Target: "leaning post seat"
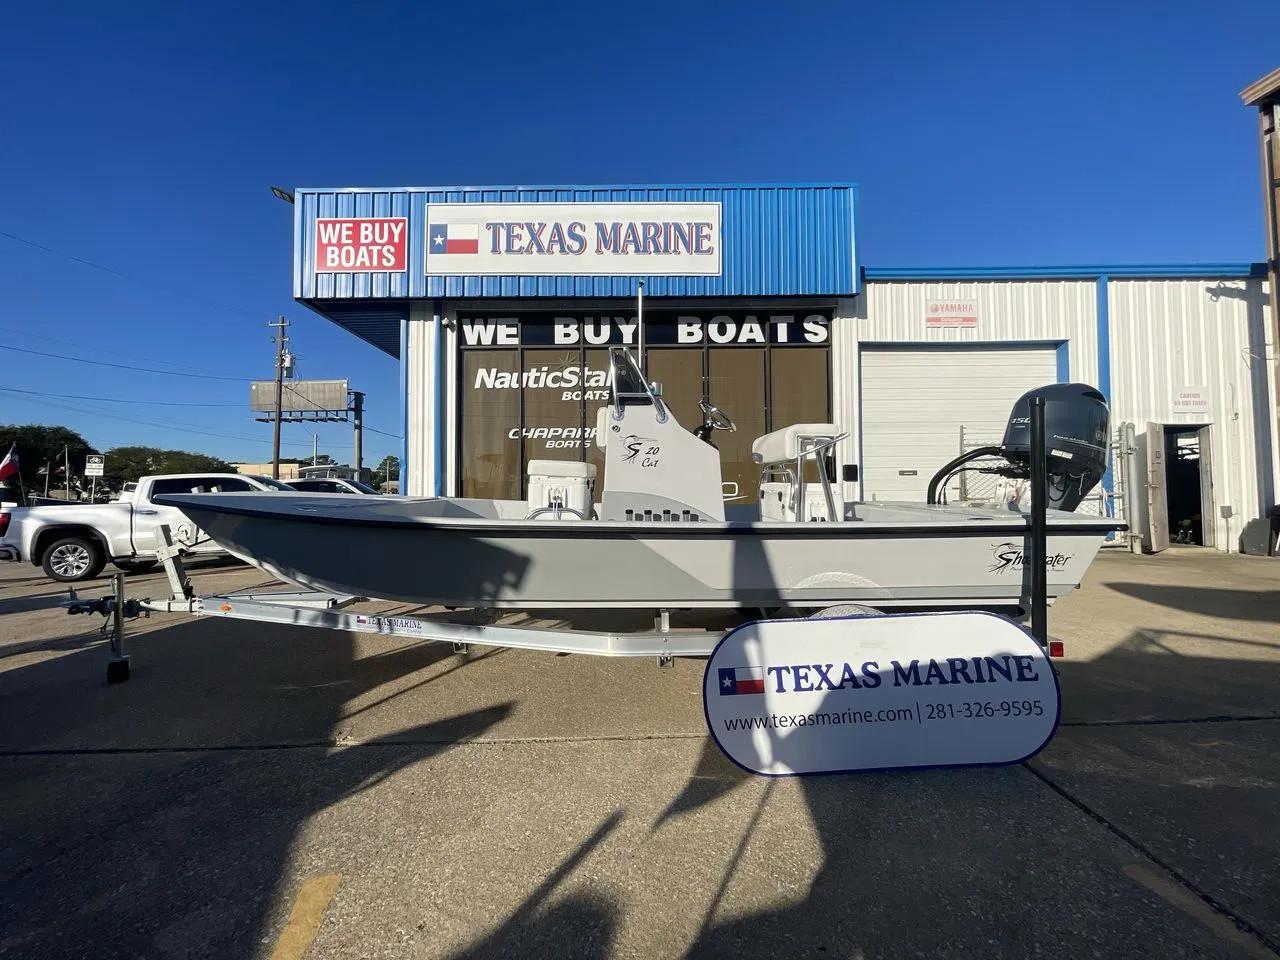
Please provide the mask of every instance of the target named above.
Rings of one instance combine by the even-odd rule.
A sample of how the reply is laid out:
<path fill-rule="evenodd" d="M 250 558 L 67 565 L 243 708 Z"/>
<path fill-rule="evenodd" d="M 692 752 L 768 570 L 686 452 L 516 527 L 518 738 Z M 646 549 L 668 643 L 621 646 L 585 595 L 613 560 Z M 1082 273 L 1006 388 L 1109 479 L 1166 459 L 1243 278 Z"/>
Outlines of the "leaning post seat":
<path fill-rule="evenodd" d="M 767 521 L 843 520 L 844 515 L 843 493 L 835 490 L 823 461 L 824 455 L 848 434 L 834 423 L 802 423 L 789 426 L 758 437 L 752 444 L 752 459 L 763 467 L 760 486 L 761 519 Z M 812 456 L 818 463 L 822 499 L 813 498 L 806 489 L 803 460 Z"/>
<path fill-rule="evenodd" d="M 596 474 L 596 465 L 578 461 L 536 459 L 530 461 L 527 468 L 528 484 L 527 502 L 529 509 L 527 519 L 562 519 L 564 515 L 588 520 L 591 515 Z"/>

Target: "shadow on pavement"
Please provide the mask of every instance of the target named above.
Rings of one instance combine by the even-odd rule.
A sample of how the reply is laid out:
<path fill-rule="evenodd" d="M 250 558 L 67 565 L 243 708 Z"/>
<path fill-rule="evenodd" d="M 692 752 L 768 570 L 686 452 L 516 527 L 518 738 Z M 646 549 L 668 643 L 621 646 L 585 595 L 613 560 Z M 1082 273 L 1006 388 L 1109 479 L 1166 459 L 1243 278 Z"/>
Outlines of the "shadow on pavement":
<path fill-rule="evenodd" d="M 1204 586 L 1192 586 L 1181 584 L 1159 584 L 1135 582 L 1108 582 L 1106 587 L 1124 595 L 1181 611 L 1216 618 L 1257 621 L 1280 624 L 1280 577 L 1272 590 L 1241 590 Z M 1280 564 L 1276 569 L 1280 576 Z"/>
<path fill-rule="evenodd" d="M 575 894 L 549 908 L 542 909 L 558 886 L 594 850 L 603 842 L 622 820 L 622 812 L 615 811 L 561 863 L 495 932 L 480 942 L 455 955 L 456 960 L 479 960 L 483 958 L 603 958 L 609 956 L 618 907 L 602 898 L 583 894 Z"/>
<path fill-rule="evenodd" d="M 729 763 L 708 739 L 687 781 L 654 821 L 654 832 L 716 804 L 741 831 L 736 848 L 725 860 L 720 888 L 687 909 L 707 912 L 687 957 L 855 956 L 860 957 L 1232 957 L 1241 945 L 1136 883 L 1127 872 L 1137 862 L 1162 875 L 1164 869 L 1032 776 L 1024 766 L 868 774 L 759 781 Z M 1081 743 L 1052 745 L 1032 763 L 1056 779 L 1070 779 L 1073 792 L 1115 814 L 1136 836 L 1159 813 L 1154 852 L 1231 908 L 1264 937 L 1280 938 L 1280 842 L 1267 834 L 1280 784 L 1280 754 L 1271 743 L 1249 776 L 1224 766 L 1205 779 L 1187 774 L 1185 752 L 1168 727 L 1108 727 L 1106 732 L 1152 731 L 1143 760 L 1113 745 L 1100 760 L 1089 731 L 1069 731 Z M 1280 664 L 1202 658 L 1187 672 L 1185 658 L 1165 656 L 1149 644 L 1151 631 L 1139 631 L 1112 656 L 1064 667 L 1065 697 L 1073 685 L 1128 683 L 1155 696 L 1168 677 L 1150 667 L 1182 662 L 1188 689 L 1175 697 L 1176 706 L 1203 712 L 1204 698 L 1246 689 L 1280 691 Z M 463 956 L 537 956 L 558 935 L 558 955 L 601 956 L 598 937 L 617 924 L 605 903 L 578 894 L 534 924 L 528 919 L 582 856 L 585 843 L 501 929 Z M 816 873 L 810 874 L 808 857 L 791 864 L 785 835 L 812 831 L 817 839 Z M 777 878 L 774 892 L 743 895 L 737 877 L 748 873 L 756 884 L 773 873 Z M 1213 855 L 1197 859 L 1203 818 L 1215 819 Z M 799 792 L 808 823 L 779 801 L 785 791 Z M 1140 779 L 1141 811 L 1124 791 L 1126 771 Z M 1236 931 L 1258 950 L 1266 950 L 1252 933 Z M 1217 852 L 1230 849 L 1236 857 L 1225 868 Z M 1270 734 L 1255 723 L 1250 727 L 1264 743 Z M 1169 885 L 1198 900 L 1171 878 Z"/>
<path fill-rule="evenodd" d="M 399 771 L 483 734 L 510 715 L 514 702 L 500 702 L 342 749 L 329 743 L 352 699 L 452 655 L 444 645 L 416 644 L 358 658 L 352 635 L 273 628 L 216 632 L 209 623 L 185 622 L 135 638 L 138 667 L 130 684 L 106 686 L 102 650 L 83 651 L 0 673 L 0 892 L 0 957 L 247 957 L 264 951 L 282 919 L 273 916 L 298 832 L 313 815 L 374 786 Z M 232 698 L 222 692 L 231 675 L 242 684 Z"/>

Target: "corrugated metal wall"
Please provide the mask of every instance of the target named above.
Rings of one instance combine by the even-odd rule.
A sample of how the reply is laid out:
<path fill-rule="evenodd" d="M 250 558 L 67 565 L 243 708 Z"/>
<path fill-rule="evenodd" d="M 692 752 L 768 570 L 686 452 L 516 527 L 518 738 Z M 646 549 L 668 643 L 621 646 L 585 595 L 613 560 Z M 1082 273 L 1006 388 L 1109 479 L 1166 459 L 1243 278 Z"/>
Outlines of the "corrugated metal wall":
<path fill-rule="evenodd" d="M 674 202 L 720 202 L 722 209 L 722 274 L 717 277 L 647 276 L 646 293 L 656 297 L 831 295 L 856 293 L 860 278 L 854 246 L 856 185 L 659 186 L 440 188 L 407 188 L 391 190 L 301 189 L 296 192 L 294 256 L 294 296 L 309 301 L 365 299 L 515 297 L 629 297 L 635 294 L 635 277 L 510 276 L 428 277 L 424 274 L 425 208 L 428 203 L 667 201 Z M 314 234 L 316 217 L 375 217 L 408 216 L 409 222 L 408 270 L 398 273 L 383 272 L 350 274 L 314 273 Z"/>
<path fill-rule="evenodd" d="M 863 343 L 955 343 L 1066 342 L 1069 377 L 1073 380 L 1096 384 L 1099 378 L 1096 304 L 1097 283 L 1083 279 L 1037 280 L 868 281 L 861 297 L 846 302 L 855 320 L 833 330 L 835 373 L 849 382 L 845 405 L 838 411 L 853 432 L 845 462 L 861 463 L 860 352 Z M 926 326 L 927 305 L 930 300 L 975 301 L 978 310 L 976 328 L 930 328 Z M 859 497 L 862 488 L 853 484 L 846 486 L 846 497 Z"/>
<path fill-rule="evenodd" d="M 945 343 L 954 342 L 1067 341 L 1068 347 L 1070 379 L 1096 384 L 1098 379 L 1096 284 L 1090 280 L 1069 280 L 894 282 L 867 282 L 862 304 L 859 341 Z M 929 300 L 969 300 L 977 302 L 978 320 L 975 328 L 927 328 L 924 323 Z"/>
<path fill-rule="evenodd" d="M 1272 485 L 1275 456 L 1270 411 L 1275 409 L 1275 392 L 1267 364 L 1267 316 L 1265 284 L 1262 280 L 1117 280 L 1109 283 L 1109 316 L 1112 362 L 1112 422 L 1134 421 L 1140 438 L 1148 422 L 1171 424 L 1212 424 L 1212 466 L 1215 512 L 1224 505 L 1233 506 L 1232 541 L 1238 535 L 1243 521 L 1257 516 L 1276 500 Z M 1204 388 L 1208 393 L 1210 409 L 1202 414 L 1174 411 L 1173 396 L 1178 387 Z M 1225 538 L 1225 524 L 1216 516 L 1204 519 L 1205 528 L 1214 523 L 1218 546 Z M 1137 490 L 1144 491 L 1145 470 L 1140 456 Z"/>
<path fill-rule="evenodd" d="M 414 304 L 409 321 L 408 339 L 407 450 L 408 462 L 407 479 L 402 492 L 412 496 L 429 496 L 436 492 L 432 488 L 435 476 L 435 433 L 434 412 L 436 373 L 436 334 L 432 311 L 432 303 Z"/>

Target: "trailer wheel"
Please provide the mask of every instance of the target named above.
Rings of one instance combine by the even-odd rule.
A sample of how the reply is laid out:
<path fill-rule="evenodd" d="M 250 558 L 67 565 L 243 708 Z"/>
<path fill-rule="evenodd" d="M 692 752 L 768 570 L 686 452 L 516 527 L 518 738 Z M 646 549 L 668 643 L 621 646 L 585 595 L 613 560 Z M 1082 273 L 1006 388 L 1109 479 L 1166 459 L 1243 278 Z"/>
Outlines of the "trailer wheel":
<path fill-rule="evenodd" d="M 41 566 L 47 576 L 58 582 L 76 582 L 96 577 L 101 571 L 106 561 L 98 544 L 92 540 L 82 537 L 71 536 L 56 540 L 45 551 Z"/>
<path fill-rule="evenodd" d="M 881 612 L 865 605 L 853 603 L 847 603 L 830 606 L 810 615 L 807 619 L 826 619 L 861 616 L 880 616 Z"/>

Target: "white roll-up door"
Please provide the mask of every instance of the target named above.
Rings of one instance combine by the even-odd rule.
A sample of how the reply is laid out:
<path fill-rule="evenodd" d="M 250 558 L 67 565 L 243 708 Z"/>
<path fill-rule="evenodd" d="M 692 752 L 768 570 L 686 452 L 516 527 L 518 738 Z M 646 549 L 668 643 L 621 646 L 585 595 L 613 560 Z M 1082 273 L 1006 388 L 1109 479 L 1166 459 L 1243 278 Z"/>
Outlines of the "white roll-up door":
<path fill-rule="evenodd" d="M 864 344 L 861 355 L 861 472 L 865 499 L 924 501 L 930 478 L 938 468 L 960 453 L 962 427 L 969 446 L 1000 442 L 1013 402 L 1027 390 L 1057 381 L 1057 355 L 1054 346 L 1005 348 L 989 345 L 971 347 L 919 348 L 874 347 Z M 955 481 L 948 487 L 954 499 L 959 487 Z"/>

